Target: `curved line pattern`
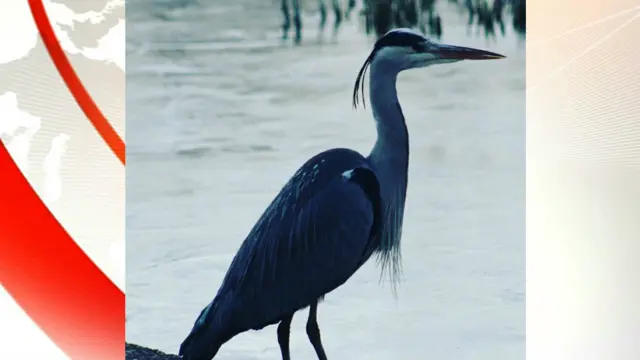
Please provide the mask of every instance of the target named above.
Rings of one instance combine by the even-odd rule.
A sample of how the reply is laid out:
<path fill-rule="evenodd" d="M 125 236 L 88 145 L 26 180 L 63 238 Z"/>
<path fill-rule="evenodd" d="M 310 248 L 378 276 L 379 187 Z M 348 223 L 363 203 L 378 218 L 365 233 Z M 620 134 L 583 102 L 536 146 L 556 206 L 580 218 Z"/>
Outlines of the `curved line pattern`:
<path fill-rule="evenodd" d="M 2 183 L 0 187 L 0 256 L 0 283 L 28 315 L 47 335 L 53 342 L 73 360 L 80 359 L 113 360 L 122 359 L 125 349 L 125 295 L 89 258 L 65 230 L 32 188 L 0 140 L 0 168 L 2 172 Z"/>
<path fill-rule="evenodd" d="M 123 165 L 125 164 L 125 145 L 123 141 L 95 103 L 77 75 L 69 61 L 56 36 L 45 9 L 42 0 L 29 0 L 29 4 L 34 19 L 42 39 L 53 62 L 72 95 L 93 126 Z"/>

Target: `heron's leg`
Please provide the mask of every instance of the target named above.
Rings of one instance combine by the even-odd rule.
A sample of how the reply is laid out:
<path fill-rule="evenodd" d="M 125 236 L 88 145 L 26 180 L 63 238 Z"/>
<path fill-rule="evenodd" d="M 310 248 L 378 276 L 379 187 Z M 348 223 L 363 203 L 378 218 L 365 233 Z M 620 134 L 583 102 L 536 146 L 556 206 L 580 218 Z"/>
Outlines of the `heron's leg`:
<path fill-rule="evenodd" d="M 298 44 L 301 42 L 301 35 L 302 25 L 300 13 L 300 4 L 299 0 L 293 0 L 293 9 L 294 13 L 293 18 L 294 16 L 294 24 L 296 32 L 295 42 Z"/>
<path fill-rule="evenodd" d="M 285 40 L 288 38 L 288 33 L 291 26 L 290 15 L 288 3 L 288 0 L 282 0 L 281 5 L 281 9 L 284 16 L 284 22 L 282 27 L 283 31 L 282 39 Z"/>
<path fill-rule="evenodd" d="M 290 327 L 293 317 L 293 313 L 288 315 L 283 318 L 278 326 L 277 330 L 278 342 L 280 347 L 283 360 L 290 360 L 289 342 L 290 336 Z"/>
<path fill-rule="evenodd" d="M 306 326 L 306 331 L 309 339 L 314 348 L 319 360 L 328 360 L 322 345 L 319 327 L 317 321 L 317 312 L 318 302 L 316 301 L 310 305 L 309 314 L 308 320 Z"/>

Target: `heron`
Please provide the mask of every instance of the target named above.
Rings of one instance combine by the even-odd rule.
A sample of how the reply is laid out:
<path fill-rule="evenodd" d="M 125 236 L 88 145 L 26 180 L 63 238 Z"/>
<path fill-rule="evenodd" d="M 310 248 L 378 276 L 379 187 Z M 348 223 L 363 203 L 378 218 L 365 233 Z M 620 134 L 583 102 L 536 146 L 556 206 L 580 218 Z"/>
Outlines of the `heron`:
<path fill-rule="evenodd" d="M 290 326 L 294 313 L 309 307 L 306 332 L 319 360 L 327 360 L 317 320 L 318 305 L 324 296 L 342 285 L 375 254 L 383 272 L 387 272 L 394 284 L 398 282 L 401 265 L 400 244 L 408 182 L 409 138 L 404 116 L 397 96 L 396 81 L 398 74 L 405 70 L 467 60 L 502 59 L 503 55 L 479 49 L 435 43 L 414 29 L 392 29 L 378 40 L 357 75 L 353 91 L 353 107 L 357 108 L 361 99 L 364 107 L 364 85 L 366 73 L 369 68 L 369 101 L 377 129 L 377 138 L 368 157 L 348 148 L 336 148 L 319 153 L 304 163 L 283 187 L 252 228 L 235 255 L 213 300 L 201 311 L 188 335 L 180 346 L 179 353 L 185 360 L 212 360 L 221 346 L 235 336 L 248 330 L 258 330 L 277 324 L 277 338 L 283 360 L 290 360 L 289 344 Z"/>

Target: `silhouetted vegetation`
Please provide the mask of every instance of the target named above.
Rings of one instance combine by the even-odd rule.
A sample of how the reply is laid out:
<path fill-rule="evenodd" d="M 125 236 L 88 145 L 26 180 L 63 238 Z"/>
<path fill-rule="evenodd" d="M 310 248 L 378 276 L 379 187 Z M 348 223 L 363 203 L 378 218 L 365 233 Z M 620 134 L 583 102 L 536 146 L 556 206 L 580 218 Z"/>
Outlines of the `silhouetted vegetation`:
<path fill-rule="evenodd" d="M 423 33 L 439 38 L 442 34 L 444 26 L 441 17 L 438 13 L 436 3 L 446 1 L 459 7 L 460 11 L 468 15 L 468 28 L 483 32 L 486 37 L 495 37 L 497 31 L 504 36 L 507 25 L 504 18 L 505 14 L 511 15 L 511 27 L 522 36 L 526 35 L 526 0 L 393 0 L 364 0 L 364 9 L 362 14 L 364 18 L 366 30 L 368 34 L 372 33 L 380 37 L 392 28 L 401 27 L 419 28 Z"/>
<path fill-rule="evenodd" d="M 511 19 L 511 26 L 520 36 L 524 37 L 526 33 L 526 0 L 361 0 L 363 5 L 362 16 L 367 34 L 375 34 L 378 38 L 393 28 L 404 27 L 419 29 L 425 34 L 439 39 L 442 35 L 445 27 L 436 5 L 446 2 L 455 6 L 459 9 L 461 14 L 467 14 L 469 30 L 474 30 L 478 33 L 482 33 L 487 37 L 496 37 L 497 32 L 504 35 L 508 25 L 504 18 L 506 13 Z M 284 17 L 282 28 L 282 40 L 288 40 L 290 31 L 294 30 L 294 43 L 299 44 L 302 37 L 301 0 L 280 0 L 282 13 Z M 351 13 L 357 5 L 357 0 L 349 0 L 345 5 L 340 1 L 330 1 L 331 10 L 334 14 L 333 32 L 335 37 L 343 20 L 351 18 Z M 320 33 L 323 33 L 327 23 L 327 16 L 329 12 L 329 0 L 317 0 L 320 17 Z"/>

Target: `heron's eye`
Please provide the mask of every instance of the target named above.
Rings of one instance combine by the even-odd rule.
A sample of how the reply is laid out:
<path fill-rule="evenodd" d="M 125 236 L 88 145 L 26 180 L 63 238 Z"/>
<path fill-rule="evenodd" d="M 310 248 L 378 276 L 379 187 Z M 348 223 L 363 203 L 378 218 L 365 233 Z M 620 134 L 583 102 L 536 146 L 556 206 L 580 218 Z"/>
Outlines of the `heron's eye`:
<path fill-rule="evenodd" d="M 411 45 L 412 49 L 416 52 L 421 52 L 422 50 L 422 48 L 420 44 L 416 43 L 415 43 Z"/>

